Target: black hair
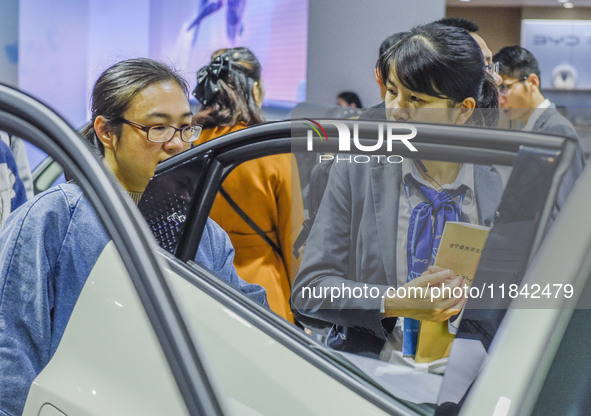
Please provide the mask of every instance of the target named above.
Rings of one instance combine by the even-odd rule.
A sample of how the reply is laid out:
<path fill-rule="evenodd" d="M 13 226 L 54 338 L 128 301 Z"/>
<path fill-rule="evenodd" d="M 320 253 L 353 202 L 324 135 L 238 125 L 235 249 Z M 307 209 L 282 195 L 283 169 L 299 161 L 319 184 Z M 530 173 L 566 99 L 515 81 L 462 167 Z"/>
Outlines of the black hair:
<path fill-rule="evenodd" d="M 473 125 L 490 127 L 494 127 L 498 125 L 499 117 L 499 110 L 498 91 L 496 83 L 490 74 L 485 72 L 485 78 L 483 82 L 482 89 L 473 114 L 470 119 L 465 123 L 468 125 Z"/>
<path fill-rule="evenodd" d="M 362 105 L 360 99 L 356 93 L 350 91 L 346 91 L 339 94 L 338 94 L 337 98 L 341 98 L 349 104 L 355 104 L 356 108 L 362 108 Z"/>
<path fill-rule="evenodd" d="M 219 126 L 233 126 L 241 122 L 248 126 L 265 122 L 262 110 L 254 99 L 253 90 L 254 84 L 258 81 L 260 89 L 261 71 L 261 66 L 255 55 L 248 49 L 243 46 L 229 49 L 221 49 L 213 53 L 211 58 L 212 62 L 208 66 L 204 67 L 210 74 L 204 77 L 195 89 L 194 94 L 203 104 L 193 118 L 193 122 L 201 125 L 205 128 L 211 128 Z M 210 83 L 215 82 L 215 94 L 208 100 L 200 99 L 200 92 L 203 91 L 204 83 Z M 218 71 L 215 80 L 211 79 L 211 73 L 215 72 L 210 69 L 217 57 L 222 57 L 222 63 L 225 67 L 223 71 Z"/>
<path fill-rule="evenodd" d="M 538 62 L 534 55 L 525 48 L 518 46 L 508 46 L 503 48 L 493 56 L 493 61 L 499 62 L 499 73 L 503 75 L 519 79 L 526 77 L 533 73 L 537 75 L 541 83 L 541 73 Z"/>
<path fill-rule="evenodd" d="M 445 18 L 438 20 L 432 23 L 464 29 L 472 33 L 479 31 L 479 26 L 472 21 L 461 17 L 454 17 L 450 18 Z"/>
<path fill-rule="evenodd" d="M 379 49 L 379 53 L 380 57 L 382 55 L 408 32 L 397 32 L 387 37 L 381 44 Z"/>
<path fill-rule="evenodd" d="M 462 102 L 465 98 L 473 97 L 478 104 L 482 102 L 481 97 L 483 84 L 486 80 L 482 52 L 478 44 L 465 29 L 432 23 L 426 25 L 415 27 L 382 56 L 378 59 L 377 68 L 384 84 L 387 85 L 389 75 L 393 64 L 396 72 L 396 76 L 405 87 L 413 91 L 440 98 L 449 99 L 456 103 Z"/>
<path fill-rule="evenodd" d="M 117 121 L 129 107 L 135 96 L 152 84 L 169 81 L 178 84 L 187 96 L 188 94 L 188 84 L 178 71 L 163 63 L 146 58 L 137 58 L 121 61 L 111 66 L 100 75 L 93 88 L 91 100 L 91 108 L 92 116 L 90 122 L 82 129 L 81 133 L 91 145 L 95 148 L 104 156 L 104 147 L 94 132 L 94 121 L 99 116 L 105 117 L 108 123 L 114 127 L 115 134 L 119 135 L 121 131 L 121 121 Z"/>

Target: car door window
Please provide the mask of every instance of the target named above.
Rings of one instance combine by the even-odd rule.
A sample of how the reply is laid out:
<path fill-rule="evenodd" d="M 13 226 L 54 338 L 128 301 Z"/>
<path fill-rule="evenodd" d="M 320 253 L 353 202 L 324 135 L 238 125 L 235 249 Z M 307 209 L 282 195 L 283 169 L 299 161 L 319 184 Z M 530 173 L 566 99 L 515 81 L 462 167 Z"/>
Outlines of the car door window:
<path fill-rule="evenodd" d="M 379 160 L 377 152 L 370 154 L 339 148 L 340 126 L 330 121 L 315 120 L 324 130 L 313 129 L 311 120 L 262 126 L 229 135 L 197 147 L 172 163 L 165 162 L 156 174 L 153 186 L 192 164 L 195 168 L 191 178 L 200 178 L 183 189 L 191 200 L 180 214 L 185 216 L 181 231 L 172 232 L 176 242 L 168 249 L 182 260 L 190 260 L 194 254 L 205 219 L 230 172 L 251 161 L 277 154 L 286 154 L 289 149 L 297 161 L 301 193 L 308 220 L 313 217 L 310 207 L 310 198 L 322 199 L 322 195 L 310 195 L 311 189 L 323 188 L 313 183 L 309 174 L 313 167 L 322 163 L 331 165 L 325 178 L 334 174 L 335 165 L 357 163 L 370 169 L 373 162 L 399 167 L 401 160 L 434 160 L 471 166 L 467 175 L 472 177 L 471 186 L 482 180 L 482 175 L 489 175 L 496 187 L 495 196 L 483 212 L 474 202 L 486 200 L 492 192 L 488 187 L 469 191 L 459 198 L 468 206 L 470 220 L 492 228 L 484 250 L 474 286 L 482 292 L 493 285 L 495 291 L 505 282 L 507 291 L 510 284 L 518 284 L 531 257 L 542 240 L 550 223 L 556 214 L 553 208 L 561 162 L 564 147 L 568 147 L 562 139 L 507 132 L 497 132 L 469 127 L 463 129 L 428 125 L 415 125 L 419 132 L 412 142 L 419 150 L 419 158 L 401 141 L 393 142 L 393 149 Z M 352 352 L 329 353 L 338 364 L 365 374 L 366 379 L 388 391 L 398 400 L 418 404 L 421 412 L 433 412 L 437 403 L 442 401 L 440 388 L 453 366 L 450 358 L 445 376 L 414 369 L 403 362 L 382 361 Z M 485 311 L 501 310 L 509 304 L 506 297 L 505 302 L 482 304 L 470 299 L 457 335 L 458 339 L 470 338 L 476 334 L 485 354 L 503 315 Z M 329 314 L 302 315 L 300 321 L 311 335 L 310 349 L 325 342 L 329 329 L 338 319 L 330 318 Z M 356 133 L 360 139 L 358 149 L 375 143 L 375 137 L 382 125 L 376 122 L 360 122 L 356 128 L 350 120 L 345 122 L 353 137 Z M 372 239 L 382 241 L 383 228 L 375 224 L 373 230 L 359 240 L 359 244 L 371 245 Z M 413 206 L 405 207 L 406 196 L 391 206 L 399 212 L 392 212 L 392 218 L 402 214 L 407 222 Z M 382 188 L 372 189 L 372 198 L 390 192 L 391 182 L 385 181 Z M 306 259 L 310 238 L 294 251 Z M 339 219 L 347 209 L 335 205 L 329 214 Z M 380 253 L 367 254 L 369 263 L 389 257 Z M 320 295 L 330 310 L 330 289 Z M 353 234 L 359 236 L 360 230 L 348 230 L 344 238 L 350 239 Z M 400 253 L 392 253 L 391 259 L 405 259 Z M 295 308 L 304 308 L 292 294 Z M 292 329 L 280 324 L 281 329 L 293 335 Z M 399 195 L 407 192 L 398 181 Z M 350 182 L 345 191 L 350 193 L 355 184 Z M 165 210 L 164 216 L 170 221 L 172 212 Z M 340 261 L 350 265 L 351 258 L 346 257 Z M 414 380 L 410 389 L 400 387 L 409 385 L 407 380 Z M 337 308 L 333 314 L 342 315 L 341 309 Z M 313 151 L 308 150 L 311 135 Z M 318 225 L 314 224 L 310 233 L 314 233 Z M 460 401 L 465 389 L 455 400 Z M 313 250 L 326 249 L 316 245 Z"/>
<path fill-rule="evenodd" d="M 271 310 L 291 322 L 294 322 L 289 303 L 291 284 L 297 272 L 299 260 L 293 253 L 294 242 L 304 218 L 303 203 L 296 159 L 289 154 L 284 153 L 259 158 L 247 161 L 236 167 L 225 177 L 211 209 L 209 216 L 227 232 L 235 250 L 234 262 L 238 275 L 250 283 L 254 283 L 265 287 Z"/>

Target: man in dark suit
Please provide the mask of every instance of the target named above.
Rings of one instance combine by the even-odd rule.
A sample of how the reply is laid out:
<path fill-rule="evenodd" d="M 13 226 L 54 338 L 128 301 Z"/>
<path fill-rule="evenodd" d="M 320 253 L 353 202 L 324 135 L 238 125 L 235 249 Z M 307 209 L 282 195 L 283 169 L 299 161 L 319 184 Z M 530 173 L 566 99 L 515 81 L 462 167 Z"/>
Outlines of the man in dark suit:
<path fill-rule="evenodd" d="M 570 121 L 560 114 L 553 103 L 544 97 L 540 90 L 540 70 L 536 58 L 527 50 L 519 46 L 510 46 L 502 49 L 493 56 L 493 60 L 499 63 L 499 71 L 503 80 L 499 88 L 499 105 L 507 117 L 511 120 L 519 120 L 524 125 L 523 130 L 569 137 L 576 141 L 576 153 L 569 168 L 565 174 L 559 188 L 555 208 L 560 209 L 581 172 L 584 164 L 584 156 L 577 133 Z"/>

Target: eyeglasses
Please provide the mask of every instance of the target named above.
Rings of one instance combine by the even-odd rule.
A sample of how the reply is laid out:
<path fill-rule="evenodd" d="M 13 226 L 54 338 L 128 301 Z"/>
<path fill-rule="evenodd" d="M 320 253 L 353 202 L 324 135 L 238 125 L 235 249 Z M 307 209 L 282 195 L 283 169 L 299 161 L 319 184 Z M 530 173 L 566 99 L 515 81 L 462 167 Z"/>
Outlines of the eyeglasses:
<path fill-rule="evenodd" d="M 509 84 L 502 84 L 498 87 L 498 91 L 501 96 L 507 96 L 510 92 L 510 88 L 515 84 L 525 81 L 528 77 L 529 76 L 523 76 L 522 78 Z"/>
<path fill-rule="evenodd" d="M 499 75 L 499 62 L 492 62 L 491 64 L 485 65 L 485 69 L 489 74 L 493 76 L 495 75 Z"/>
<path fill-rule="evenodd" d="M 170 141 L 173 138 L 177 131 L 179 131 L 181 140 L 185 142 L 192 142 L 198 139 L 202 130 L 202 126 L 196 125 L 179 128 L 170 125 L 158 124 L 146 126 L 136 122 L 128 120 L 120 116 L 117 120 L 125 123 L 133 127 L 146 132 L 146 136 L 147 140 L 156 143 L 162 143 Z"/>

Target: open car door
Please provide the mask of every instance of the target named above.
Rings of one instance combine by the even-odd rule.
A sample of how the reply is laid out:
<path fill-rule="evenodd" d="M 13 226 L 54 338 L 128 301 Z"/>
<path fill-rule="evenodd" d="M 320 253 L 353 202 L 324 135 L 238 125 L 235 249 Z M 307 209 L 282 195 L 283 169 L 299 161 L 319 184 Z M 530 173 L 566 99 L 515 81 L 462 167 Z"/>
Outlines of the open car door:
<path fill-rule="evenodd" d="M 496 205 L 489 208 L 493 219 L 486 225 L 492 227 L 474 280 L 474 286 L 480 289 L 478 296 L 469 298 L 450 355 L 445 374 L 432 374 L 365 357 L 329 349 L 277 316 L 267 316 L 256 324 L 285 346 L 344 384 L 349 384 L 340 371 L 345 368 L 349 375 L 367 384 L 367 390 L 355 385 L 353 391 L 393 414 L 458 414 L 471 387 L 485 367 L 489 347 L 495 338 L 506 311 L 514 298 L 508 295 L 509 288 L 519 287 L 530 263 L 556 215 L 555 202 L 560 183 L 576 153 L 576 142 L 569 138 L 473 127 L 408 123 L 399 124 L 374 121 L 330 120 L 294 120 L 260 125 L 229 134 L 196 147 L 160 165 L 139 206 L 161 247 L 198 270 L 199 266 L 192 263 L 213 202 L 231 170 L 250 160 L 278 154 L 292 153 L 298 162 L 300 188 L 291 192 L 302 192 L 306 202 L 310 168 L 324 159 L 334 163 L 395 164 L 405 160 L 432 160 L 484 166 L 498 173 L 501 190 Z M 311 319 L 303 322 L 313 330 L 327 323 Z M 412 146 L 400 139 L 387 140 L 389 134 L 410 138 Z"/>

